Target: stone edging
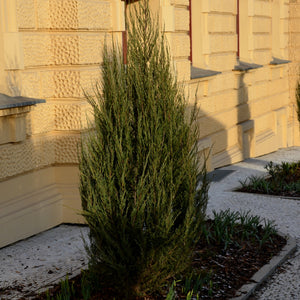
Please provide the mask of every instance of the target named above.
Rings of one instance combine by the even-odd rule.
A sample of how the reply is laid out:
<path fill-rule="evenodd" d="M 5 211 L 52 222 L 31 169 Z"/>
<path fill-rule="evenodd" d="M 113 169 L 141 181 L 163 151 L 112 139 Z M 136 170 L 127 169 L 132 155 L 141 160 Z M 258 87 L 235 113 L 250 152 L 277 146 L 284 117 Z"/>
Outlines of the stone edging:
<path fill-rule="evenodd" d="M 266 264 L 255 273 L 250 280 L 251 283 L 243 285 L 236 293 L 236 297 L 229 299 L 232 300 L 246 300 L 273 274 L 277 267 L 284 263 L 288 258 L 297 248 L 296 239 L 285 235 L 281 233 L 277 233 L 287 239 L 287 243 L 278 255 L 274 257 Z"/>

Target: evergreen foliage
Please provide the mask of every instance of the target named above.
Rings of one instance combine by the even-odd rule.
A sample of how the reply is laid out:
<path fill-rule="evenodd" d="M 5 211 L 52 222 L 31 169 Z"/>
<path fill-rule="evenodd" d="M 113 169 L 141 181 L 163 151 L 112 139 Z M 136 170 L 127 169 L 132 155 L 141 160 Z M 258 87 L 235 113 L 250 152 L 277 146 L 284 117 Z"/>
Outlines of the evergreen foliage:
<path fill-rule="evenodd" d="M 200 159 L 197 147 L 198 131 L 196 122 L 197 116 L 196 105 L 189 109 L 182 90 L 173 74 L 170 56 L 163 36 L 160 32 L 157 19 L 153 18 L 150 12 L 148 1 L 142 1 L 128 20 L 128 65 L 123 64 L 122 52 L 117 45 L 105 46 L 103 51 L 102 80 L 96 87 L 94 95 L 86 95 L 93 109 L 96 129 L 83 139 L 81 148 L 80 171 L 80 190 L 84 217 L 90 228 L 90 243 L 86 246 L 90 259 L 89 268 L 97 282 L 112 287 L 115 291 L 123 294 L 122 299 L 150 294 L 161 289 L 169 278 L 183 271 L 189 266 L 193 249 L 198 240 L 205 215 L 208 190 L 205 167 L 199 168 Z"/>
<path fill-rule="evenodd" d="M 298 120 L 300 123 L 300 80 L 299 78 L 296 88 L 296 98 L 297 108 Z"/>

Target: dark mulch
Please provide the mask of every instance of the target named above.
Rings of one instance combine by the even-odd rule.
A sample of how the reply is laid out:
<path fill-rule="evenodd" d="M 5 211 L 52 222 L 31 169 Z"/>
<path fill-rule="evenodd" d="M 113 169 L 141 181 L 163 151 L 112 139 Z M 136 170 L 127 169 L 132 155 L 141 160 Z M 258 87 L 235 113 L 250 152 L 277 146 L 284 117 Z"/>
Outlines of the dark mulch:
<path fill-rule="evenodd" d="M 228 246 L 225 251 L 224 245 L 212 244 L 208 245 L 205 240 L 200 242 L 195 252 L 191 272 L 208 276 L 209 280 L 203 282 L 202 288 L 199 292 L 199 299 L 227 299 L 233 297 L 238 289 L 243 285 L 250 282 L 250 278 L 264 265 L 274 256 L 279 253 L 286 243 L 285 239 L 278 235 L 272 235 L 272 242 L 269 241 L 260 248 L 258 242 L 253 240 L 249 241 L 242 241 L 235 237 L 235 241 Z M 110 289 L 102 289 L 101 291 L 94 294 L 91 299 L 94 300 L 102 300 L 123 299 L 122 297 L 117 297 Z M 69 281 L 74 285 L 76 292 L 76 297 L 71 299 L 82 299 L 80 286 L 81 276 L 78 276 Z M 183 279 L 176 284 L 176 288 L 178 299 L 185 299 L 183 292 L 185 283 Z M 50 290 L 50 295 L 56 295 L 59 291 L 60 287 L 58 285 Z M 166 295 L 156 296 L 149 297 L 147 300 L 159 299 L 165 299 Z M 45 292 L 34 299 L 37 300 L 43 300 L 47 299 Z M 191 288 L 194 286 L 192 282 Z"/>

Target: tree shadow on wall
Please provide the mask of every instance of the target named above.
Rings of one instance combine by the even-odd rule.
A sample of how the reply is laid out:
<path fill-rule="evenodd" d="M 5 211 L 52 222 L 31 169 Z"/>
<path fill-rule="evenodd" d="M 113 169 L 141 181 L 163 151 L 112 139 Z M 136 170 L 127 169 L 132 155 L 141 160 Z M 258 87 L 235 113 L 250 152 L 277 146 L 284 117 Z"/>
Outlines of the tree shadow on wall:
<path fill-rule="evenodd" d="M 248 86 L 245 81 L 245 75 L 247 74 L 247 70 L 242 72 L 240 72 L 238 80 L 238 91 L 237 100 L 238 98 L 237 114 L 238 130 L 239 144 L 242 154 L 242 160 L 252 157 L 254 153 L 254 120 L 251 120 L 251 114 L 249 104 Z"/>
<path fill-rule="evenodd" d="M 211 144 L 211 164 L 213 169 L 228 165 L 248 158 L 253 156 L 254 138 L 254 122 L 251 118 L 249 103 L 248 87 L 244 76 L 248 73 L 244 71 L 237 74 L 237 87 L 234 89 L 236 102 L 233 106 L 228 108 L 228 111 L 222 110 L 222 101 L 226 101 L 222 96 L 222 94 L 216 97 L 206 97 L 200 94 L 200 89 L 196 88 L 196 92 L 194 96 L 200 108 L 199 118 L 200 126 L 200 146 L 202 142 L 204 145 Z M 236 123 L 233 124 L 231 120 L 226 118 L 236 118 Z M 222 119 L 219 118 L 215 115 L 220 115 Z M 237 140 L 232 139 L 237 136 Z M 193 96 L 189 98 L 193 100 Z M 228 127 L 227 124 L 232 124 Z"/>
<path fill-rule="evenodd" d="M 228 141 L 228 134 L 225 125 L 221 122 L 216 119 L 211 112 L 215 111 L 218 100 L 214 99 L 205 96 L 203 90 L 203 86 L 200 88 L 201 82 L 190 83 L 190 92 L 189 101 L 190 105 L 188 109 L 192 109 L 192 105 L 196 102 L 199 110 L 198 114 L 199 130 L 199 144 L 198 142 L 199 149 L 206 158 L 208 171 L 210 171 L 214 169 L 231 163 L 231 159 L 230 155 L 227 151 Z"/>

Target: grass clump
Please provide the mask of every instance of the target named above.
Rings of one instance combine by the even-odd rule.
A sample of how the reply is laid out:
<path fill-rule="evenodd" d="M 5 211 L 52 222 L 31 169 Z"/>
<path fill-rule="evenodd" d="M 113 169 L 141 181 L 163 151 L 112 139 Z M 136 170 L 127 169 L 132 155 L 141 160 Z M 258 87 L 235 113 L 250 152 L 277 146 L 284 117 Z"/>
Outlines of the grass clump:
<path fill-rule="evenodd" d="M 276 165 L 271 160 L 265 167 L 268 173 L 268 177 L 255 176 L 251 176 L 244 181 L 240 181 L 241 187 L 239 190 L 245 192 L 258 193 L 274 195 L 278 195 L 296 197 L 300 197 L 300 161 L 291 163 L 285 162 L 280 163 L 282 164 Z"/>
<path fill-rule="evenodd" d="M 148 295 L 160 290 L 167 280 L 184 271 L 190 264 L 194 247 L 199 239 L 206 209 L 208 185 L 205 169 L 199 169 L 200 158 L 197 147 L 198 135 L 196 106 L 189 110 L 182 90 L 173 74 L 171 59 L 163 35 L 159 32 L 158 20 L 153 19 L 149 7 L 148 1 L 142 1 L 128 20 L 128 64 L 124 66 L 122 52 L 117 45 L 105 45 L 103 53 L 102 80 L 96 87 L 94 96 L 86 95 L 94 111 L 95 129 L 82 141 L 80 165 L 80 191 L 84 217 L 90 229 L 90 243 L 87 247 L 89 258 L 89 270 L 96 285 L 109 287 L 124 299 Z M 192 111 L 188 116 L 187 111 Z"/>
<path fill-rule="evenodd" d="M 66 279 L 60 281 L 60 287 L 59 291 L 56 295 L 55 297 L 51 297 L 49 291 L 49 289 L 46 293 L 46 299 L 49 300 L 69 300 L 74 299 L 75 295 L 75 291 L 74 286 L 72 283 L 70 286 L 70 282 L 67 275 Z"/>
<path fill-rule="evenodd" d="M 251 215 L 250 211 L 246 212 L 231 212 L 229 209 L 224 211 L 219 212 L 213 211 L 214 217 L 212 222 L 204 225 L 204 237 L 208 245 L 210 244 L 221 245 L 226 250 L 230 244 L 237 243 L 238 247 L 239 245 L 238 240 L 241 244 L 245 241 L 249 241 L 253 240 L 259 243 L 261 248 L 268 240 L 272 241 L 272 236 L 276 235 L 276 230 L 273 223 L 264 219 L 257 215 Z"/>

